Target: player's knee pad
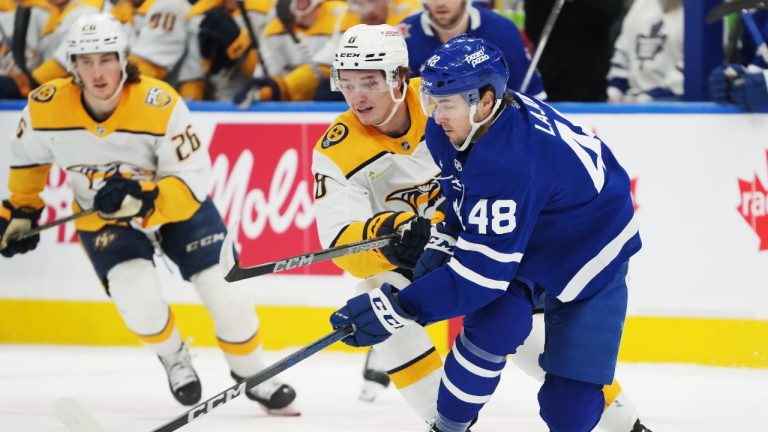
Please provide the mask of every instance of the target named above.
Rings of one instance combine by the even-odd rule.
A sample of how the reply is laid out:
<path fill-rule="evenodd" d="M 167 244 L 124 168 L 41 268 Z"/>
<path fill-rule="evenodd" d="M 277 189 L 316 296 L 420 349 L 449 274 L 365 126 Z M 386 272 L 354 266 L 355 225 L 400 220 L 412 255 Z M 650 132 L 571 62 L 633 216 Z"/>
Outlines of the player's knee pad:
<path fill-rule="evenodd" d="M 359 282 L 356 286 L 356 294 L 366 293 L 381 287 L 383 283 L 388 283 L 396 288 L 401 289 L 410 284 L 410 281 L 402 275 L 393 271 L 388 271 L 374 275 Z"/>
<path fill-rule="evenodd" d="M 550 374 L 547 374 L 538 395 L 541 417 L 553 432 L 587 432 L 592 430 L 598 422 L 604 407 L 604 399 L 602 389 L 602 385 L 573 380 Z"/>
<path fill-rule="evenodd" d="M 156 335 L 164 331 L 171 323 L 169 306 L 161 296 L 159 280 L 152 262 L 144 259 L 135 259 L 122 262 L 114 266 L 108 271 L 107 276 L 111 297 L 128 328 L 141 336 L 149 336 Z"/>
<path fill-rule="evenodd" d="M 521 370 L 526 374 L 536 379 L 542 383 L 546 374 L 539 364 L 539 355 L 544 351 L 545 333 L 545 325 L 542 313 L 533 315 L 532 325 L 532 329 L 530 333 L 523 343 L 511 357 L 511 361 Z"/>
<path fill-rule="evenodd" d="M 193 275 L 189 280 L 194 284 L 203 303 L 213 319 L 217 336 L 221 341 L 231 343 L 240 343 L 251 339 L 255 337 L 259 327 L 259 322 L 255 310 L 255 305 L 252 297 L 247 295 L 243 288 L 236 285 L 229 284 L 221 277 L 218 268 L 214 266 Z"/>

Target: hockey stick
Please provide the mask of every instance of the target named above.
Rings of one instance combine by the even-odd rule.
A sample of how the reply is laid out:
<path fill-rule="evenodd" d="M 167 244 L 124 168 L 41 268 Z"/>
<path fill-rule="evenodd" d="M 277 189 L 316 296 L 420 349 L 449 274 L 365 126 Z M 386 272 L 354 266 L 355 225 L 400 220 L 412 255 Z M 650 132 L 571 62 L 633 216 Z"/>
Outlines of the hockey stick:
<path fill-rule="evenodd" d="M 555 0 L 555 3 L 548 17 L 538 42 L 532 59 L 527 70 L 519 91 L 525 93 L 527 90 L 537 65 L 558 17 L 566 0 Z"/>
<path fill-rule="evenodd" d="M 220 254 L 220 267 L 226 281 L 233 282 L 268 274 L 306 266 L 344 256 L 375 249 L 388 245 L 401 237 L 396 233 L 369 239 L 291 257 L 275 261 L 244 268 L 239 266 L 239 262 L 234 255 L 234 232 L 239 231 L 239 225 L 235 224 L 228 232 L 224 240 Z"/>
<path fill-rule="evenodd" d="M 96 211 L 93 209 L 89 209 L 71 215 L 66 217 L 55 220 L 51 222 L 26 231 L 14 234 L 9 237 L 9 241 L 17 241 L 25 239 L 38 234 L 43 231 L 47 230 L 91 214 Z"/>
<path fill-rule="evenodd" d="M 768 62 L 768 48 L 760 30 L 757 25 L 751 13 L 746 10 L 742 10 L 740 15 L 745 26 L 748 30 L 752 38 L 756 45 L 756 54 L 763 58 L 763 61 Z"/>
<path fill-rule="evenodd" d="M 151 432 L 170 432 L 174 431 L 227 402 L 284 371 L 338 341 L 354 333 L 355 329 L 351 323 L 338 329 L 309 345 L 297 351 L 265 369 L 228 388 L 209 399 L 199 404 L 185 413 L 155 429 Z"/>
<path fill-rule="evenodd" d="M 768 0 L 735 0 L 733 1 L 721 3 L 711 9 L 706 18 L 707 25 L 713 23 L 733 13 L 738 13 L 745 9 L 768 9 Z"/>

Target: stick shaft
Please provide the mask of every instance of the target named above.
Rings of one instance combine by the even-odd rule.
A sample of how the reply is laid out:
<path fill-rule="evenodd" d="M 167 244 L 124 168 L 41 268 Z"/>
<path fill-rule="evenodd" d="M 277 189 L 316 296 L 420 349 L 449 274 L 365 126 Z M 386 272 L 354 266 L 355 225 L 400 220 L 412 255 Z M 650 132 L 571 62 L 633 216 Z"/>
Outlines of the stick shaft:
<path fill-rule="evenodd" d="M 153 430 L 152 432 L 171 432 L 176 430 L 225 403 L 297 364 L 298 363 L 353 333 L 355 328 L 350 324 L 338 329 L 309 345 L 299 350 L 261 371 L 230 387 L 209 399 L 199 404 L 185 413 L 165 424 Z"/>
<path fill-rule="evenodd" d="M 37 227 L 21 233 L 16 234 L 11 236 L 9 240 L 16 240 L 14 241 L 22 240 L 27 238 L 38 234 L 43 231 L 47 230 L 80 218 L 88 215 L 93 213 L 96 210 L 89 209 L 71 215 L 63 218 L 58 219 L 46 224 Z"/>
<path fill-rule="evenodd" d="M 388 245 L 400 237 L 394 233 L 388 235 L 356 242 L 283 259 L 250 267 L 242 268 L 237 261 L 224 278 L 229 282 L 233 282 L 263 275 L 302 267 L 344 256 L 375 249 Z"/>
<path fill-rule="evenodd" d="M 565 2 L 565 0 L 556 0 L 556 2 L 548 17 L 538 42 L 532 59 L 527 70 L 523 81 L 519 91 L 525 93 L 527 90 L 543 51 L 556 21 Z"/>

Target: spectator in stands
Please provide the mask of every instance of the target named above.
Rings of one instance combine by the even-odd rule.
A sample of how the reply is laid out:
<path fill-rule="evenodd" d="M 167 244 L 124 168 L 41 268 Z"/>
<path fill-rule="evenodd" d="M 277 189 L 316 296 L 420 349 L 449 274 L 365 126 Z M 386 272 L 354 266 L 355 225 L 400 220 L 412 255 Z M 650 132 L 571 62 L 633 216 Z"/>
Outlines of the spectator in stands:
<path fill-rule="evenodd" d="M 189 34 L 185 55 L 178 74 L 179 92 L 186 100 L 211 100 L 230 101 L 238 90 L 245 85 L 258 67 L 259 58 L 254 41 L 259 42 L 259 36 L 267 23 L 273 16 L 274 0 L 260 0 L 244 2 L 237 2 L 233 0 L 221 0 L 212 2 L 197 2 L 190 9 L 186 23 Z"/>
<path fill-rule="evenodd" d="M 543 78 L 549 101 L 606 101 L 607 76 L 612 49 L 611 29 L 615 21 L 621 18 L 624 0 L 573 0 L 565 3 L 555 24 L 537 67 Z M 555 0 L 525 1 L 525 30 L 534 45 L 538 42 Z"/>
<path fill-rule="evenodd" d="M 328 0 L 278 0 L 276 8 L 277 17 L 267 24 L 262 37 L 260 51 L 262 58 L 263 68 L 257 68 L 252 78 L 235 95 L 234 102 L 242 107 L 246 107 L 255 101 L 291 101 L 314 100 L 319 86 L 329 86 L 330 68 L 333 61 L 333 52 L 339 36 L 348 28 L 357 23 L 357 16 L 349 12 L 349 5 L 346 1 Z"/>
<path fill-rule="evenodd" d="M 22 98 L 32 90 L 32 83 L 30 70 L 33 70 L 43 62 L 42 54 L 39 50 L 39 40 L 42 34 L 42 30 L 49 19 L 54 7 L 45 1 L 24 0 L 22 1 L 6 1 L 0 2 L 0 29 L 2 33 L 0 44 L 0 99 L 15 99 Z M 26 35 L 25 40 L 24 59 L 17 64 L 12 48 L 14 36 L 16 14 L 18 8 L 23 8 L 23 13 L 28 14 L 29 18 L 25 29 Z"/>
<path fill-rule="evenodd" d="M 749 112 L 762 111 L 768 108 L 768 48 L 765 44 L 764 39 L 768 39 L 768 12 L 764 11 L 753 14 L 753 18 L 757 25 L 758 39 L 764 40 L 755 40 L 755 36 L 745 36 L 744 47 L 742 54 L 743 64 L 725 63 L 713 70 L 709 78 L 709 85 L 713 100 L 722 103 L 732 103 Z"/>
<path fill-rule="evenodd" d="M 635 0 L 624 19 L 621 32 L 616 42 L 608 78 L 607 99 L 611 103 L 628 102 L 646 102 L 656 100 L 678 100 L 682 98 L 684 77 L 683 72 L 683 9 L 682 0 Z"/>
<path fill-rule="evenodd" d="M 360 24 L 375 25 L 386 24 L 395 26 L 408 16 L 421 11 L 421 3 L 417 0 L 349 0 L 350 5 L 349 10 L 358 17 Z"/>
<path fill-rule="evenodd" d="M 130 52 L 129 59 L 137 65 L 143 75 L 159 79 L 167 79 L 170 72 L 177 66 L 185 51 L 188 35 L 186 24 L 187 15 L 190 8 L 189 3 L 185 0 L 157 0 L 153 1 L 137 0 L 122 0 L 112 8 L 111 13 L 126 28 L 130 36 Z"/>
<path fill-rule="evenodd" d="M 518 29 L 511 20 L 483 7 L 479 8 L 468 4 L 467 0 L 424 0 L 424 11 L 407 18 L 399 25 L 407 44 L 409 53 L 409 66 L 412 76 L 418 76 L 422 65 L 430 58 L 435 50 L 449 40 L 463 33 L 488 40 L 502 51 L 505 60 L 510 69 L 510 76 L 507 85 L 510 90 L 521 90 L 539 99 L 544 99 L 548 96 L 544 91 L 543 83 L 538 72 L 534 72 L 526 89 L 520 89 L 531 61 Z"/>

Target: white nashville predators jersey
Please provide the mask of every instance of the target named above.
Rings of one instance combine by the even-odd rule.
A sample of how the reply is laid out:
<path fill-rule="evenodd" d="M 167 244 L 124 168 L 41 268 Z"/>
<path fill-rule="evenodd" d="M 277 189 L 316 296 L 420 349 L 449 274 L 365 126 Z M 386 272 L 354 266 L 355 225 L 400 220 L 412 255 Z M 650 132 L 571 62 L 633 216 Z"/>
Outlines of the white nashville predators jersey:
<path fill-rule="evenodd" d="M 191 116 L 185 103 L 167 83 L 143 76 L 139 83 L 124 85 L 119 106 L 105 121 L 94 120 L 85 109 L 81 100 L 81 89 L 70 78 L 58 79 L 47 83 L 31 93 L 17 129 L 11 138 L 11 192 L 18 196 L 31 189 L 38 180 L 34 179 L 30 167 L 43 167 L 55 163 L 65 170 L 76 201 L 76 208 L 90 209 L 96 192 L 104 183 L 104 178 L 116 175 L 156 183 L 161 190 L 153 219 L 166 221 L 169 213 L 182 211 L 178 206 L 195 206 L 205 199 L 210 188 L 210 161 L 206 145 L 198 139 L 193 129 Z M 99 229 L 104 223 L 94 216 L 78 220 L 78 228 L 90 231 Z"/>
<path fill-rule="evenodd" d="M 173 69 L 181 59 L 184 53 L 187 39 L 187 30 L 186 19 L 190 7 L 188 2 L 184 0 L 145 0 L 137 8 L 132 0 L 123 0 L 111 10 L 112 14 L 126 26 L 130 36 L 130 54 L 168 71 Z"/>
<path fill-rule="evenodd" d="M 338 240 L 349 225 L 358 222 L 365 222 L 378 213 L 390 211 L 408 211 L 430 219 L 441 196 L 438 180 L 440 170 L 434 162 L 424 142 L 426 117 L 420 107 L 419 96 L 420 79 L 410 79 L 405 101 L 411 118 L 410 129 L 401 137 L 393 138 L 383 134 L 373 127 L 361 124 L 351 109 L 339 116 L 317 143 L 314 149 L 312 166 L 315 182 L 315 209 L 321 244 L 326 247 L 362 239 L 349 238 L 347 242 Z"/>

